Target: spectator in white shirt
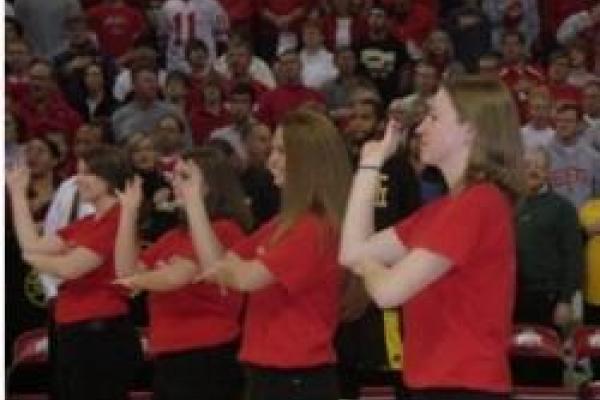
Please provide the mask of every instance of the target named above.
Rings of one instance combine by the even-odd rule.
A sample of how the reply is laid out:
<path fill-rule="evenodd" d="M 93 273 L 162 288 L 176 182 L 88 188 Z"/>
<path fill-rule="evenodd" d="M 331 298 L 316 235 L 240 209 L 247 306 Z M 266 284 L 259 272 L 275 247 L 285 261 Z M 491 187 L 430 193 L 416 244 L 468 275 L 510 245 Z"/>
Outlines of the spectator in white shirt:
<path fill-rule="evenodd" d="M 302 65 L 302 80 L 305 86 L 315 89 L 319 89 L 326 83 L 336 78 L 338 74 L 337 68 L 335 67 L 333 54 L 326 49 L 324 45 L 324 38 L 320 26 L 316 23 L 311 21 L 304 24 L 302 33 L 303 47 L 300 53 L 300 57 Z"/>
<path fill-rule="evenodd" d="M 547 147 L 554 137 L 555 132 L 551 125 L 551 111 L 552 105 L 549 94 L 543 91 L 535 91 L 531 96 L 529 102 L 530 117 L 528 123 L 521 128 L 523 143 L 526 148 Z"/>

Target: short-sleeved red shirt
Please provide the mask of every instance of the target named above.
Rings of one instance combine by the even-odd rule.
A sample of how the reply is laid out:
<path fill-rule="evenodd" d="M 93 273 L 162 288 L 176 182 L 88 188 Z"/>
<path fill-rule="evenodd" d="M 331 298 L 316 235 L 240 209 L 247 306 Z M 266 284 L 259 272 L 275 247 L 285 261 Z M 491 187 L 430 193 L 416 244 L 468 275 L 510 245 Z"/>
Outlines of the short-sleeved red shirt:
<path fill-rule="evenodd" d="M 114 262 L 114 247 L 120 214 L 120 207 L 116 205 L 99 218 L 94 215 L 87 216 L 58 231 L 58 235 L 72 247 L 82 247 L 92 251 L 104 260 L 101 265 L 76 279 L 65 281 L 59 288 L 55 310 L 55 318 L 58 324 L 64 324 L 117 316 L 128 313 L 128 300 L 127 293 L 112 283 L 115 279 Z"/>
<path fill-rule="evenodd" d="M 200 282 L 191 284 L 177 290 L 165 292 L 152 292 L 148 298 L 150 319 L 149 340 L 151 353 L 159 354 L 208 347 L 226 343 L 238 337 L 240 332 L 240 315 L 243 303 L 242 293 L 231 290 L 221 290 L 217 285 Z M 175 255 L 197 261 L 198 258 L 188 231 L 181 227 L 168 232 L 142 254 L 141 260 L 150 269 L 155 268 L 158 261 L 166 261 Z M 214 232 L 225 248 L 229 247 L 245 236 L 237 224 L 229 220 L 221 220 L 213 223 Z"/>
<path fill-rule="evenodd" d="M 333 233 L 330 225 L 317 215 L 307 213 L 300 217 L 287 232 L 272 243 L 273 236 L 277 231 L 278 224 L 275 219 L 264 225 L 250 237 L 232 248 L 241 257 L 248 260 L 255 259 L 261 262 L 275 278 L 275 282 L 249 295 L 248 299 L 240 359 L 254 365 L 273 368 L 302 368 L 336 363 L 336 358 L 332 342 L 338 321 L 338 308 L 342 271 L 337 263 L 338 235 Z"/>
<path fill-rule="evenodd" d="M 452 267 L 445 275 L 403 305 L 405 352 L 404 377 L 408 386 L 415 389 L 438 388 L 457 388 L 505 393 L 511 388 L 508 360 L 516 267 L 514 235 L 511 206 L 504 194 L 492 184 L 477 184 L 455 196 L 446 196 L 424 207 L 395 227 L 398 237 L 408 249 L 426 249 L 452 260 Z"/>
<path fill-rule="evenodd" d="M 100 47 L 106 54 L 115 57 L 120 57 L 133 48 L 136 41 L 144 32 L 146 28 L 146 24 L 144 15 L 139 9 L 127 5 L 117 6 L 113 5 L 101 4 L 88 10 L 87 13 L 90 25 L 97 35 Z"/>

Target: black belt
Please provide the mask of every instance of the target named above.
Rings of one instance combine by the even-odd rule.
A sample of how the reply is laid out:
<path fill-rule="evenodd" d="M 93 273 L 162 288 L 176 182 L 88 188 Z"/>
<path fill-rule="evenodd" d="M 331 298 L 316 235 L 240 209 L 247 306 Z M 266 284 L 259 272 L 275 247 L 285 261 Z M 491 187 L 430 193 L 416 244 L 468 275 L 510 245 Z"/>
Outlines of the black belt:
<path fill-rule="evenodd" d="M 117 327 L 132 326 L 130 318 L 124 314 L 120 316 L 110 317 L 93 319 L 89 320 L 63 324 L 57 324 L 57 330 L 61 333 L 67 333 L 77 331 L 90 331 L 97 332 L 110 330 Z"/>

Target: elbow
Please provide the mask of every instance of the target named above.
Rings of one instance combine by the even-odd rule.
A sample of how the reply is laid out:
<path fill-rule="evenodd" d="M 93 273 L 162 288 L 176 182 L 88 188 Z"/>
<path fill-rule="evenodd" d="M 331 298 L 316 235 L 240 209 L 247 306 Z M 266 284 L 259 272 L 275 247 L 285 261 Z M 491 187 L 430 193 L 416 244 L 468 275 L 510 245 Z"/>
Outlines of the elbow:
<path fill-rule="evenodd" d="M 59 270 L 57 276 L 62 279 L 68 281 L 77 279 L 84 275 L 84 272 L 79 268 L 67 265 Z"/>
<path fill-rule="evenodd" d="M 343 266 L 350 266 L 355 265 L 360 262 L 359 259 L 359 254 L 356 250 L 352 251 L 347 247 L 342 246 L 342 247 L 338 256 L 338 263 Z"/>
<path fill-rule="evenodd" d="M 390 289 L 384 287 L 382 288 L 368 288 L 371 297 L 376 304 L 379 308 L 384 309 L 395 308 L 403 305 L 406 299 L 397 295 L 399 294 Z"/>

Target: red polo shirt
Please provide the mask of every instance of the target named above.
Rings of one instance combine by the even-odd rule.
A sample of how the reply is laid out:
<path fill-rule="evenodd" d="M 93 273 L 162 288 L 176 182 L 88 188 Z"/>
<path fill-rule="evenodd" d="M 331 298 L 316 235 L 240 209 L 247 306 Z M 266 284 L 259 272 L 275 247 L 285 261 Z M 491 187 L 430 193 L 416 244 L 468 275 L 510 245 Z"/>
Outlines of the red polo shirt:
<path fill-rule="evenodd" d="M 243 300 L 241 293 L 230 290 L 221 290 L 217 285 L 201 282 L 168 292 L 152 292 L 149 297 L 149 308 L 150 320 L 149 339 L 151 352 L 158 354 L 208 347 L 226 343 L 238 337 L 240 332 L 240 316 Z M 168 232 L 142 254 L 141 260 L 149 269 L 155 269 L 157 261 L 166 261 L 174 255 L 198 261 L 189 232 L 181 227 Z M 235 221 L 220 220 L 211 225 L 217 237 L 226 249 L 245 236 Z"/>
<path fill-rule="evenodd" d="M 58 324 L 65 324 L 101 318 L 113 317 L 128 314 L 128 297 L 126 292 L 112 283 L 115 279 L 114 262 L 114 247 L 120 214 L 120 207 L 116 205 L 97 219 L 95 214 L 80 219 L 57 232 L 60 237 L 72 247 L 84 247 L 102 258 L 102 264 L 79 278 L 65 281 L 59 288 L 55 311 L 55 318 Z"/>
<path fill-rule="evenodd" d="M 275 219 L 263 226 L 251 236 L 234 247 L 233 251 L 248 260 L 256 259 L 264 265 L 275 278 L 275 282 L 249 295 L 248 299 L 240 359 L 254 365 L 275 368 L 303 368 L 335 363 L 336 357 L 332 342 L 338 321 L 338 310 L 342 273 L 337 263 L 338 235 L 333 233 L 329 224 L 315 214 L 304 214 L 276 242 L 271 242 L 278 226 Z"/>
<path fill-rule="evenodd" d="M 294 85 L 284 85 L 277 88 L 264 94 L 260 100 L 257 115 L 262 122 L 273 128 L 278 124 L 285 114 L 296 109 L 302 105 L 311 102 L 325 104 L 324 97 L 320 92 L 307 88 L 299 84 Z"/>
<path fill-rule="evenodd" d="M 408 301 L 403 307 L 405 364 L 404 377 L 408 386 L 414 389 L 453 388 L 507 393 L 511 388 L 508 355 L 511 333 L 511 321 L 514 293 L 516 261 L 511 206 L 501 191 L 492 184 L 479 184 L 466 189 L 455 197 L 446 196 L 424 207 L 395 227 L 398 237 L 408 249 L 427 249 L 450 260 L 453 266 L 445 275 Z"/>

